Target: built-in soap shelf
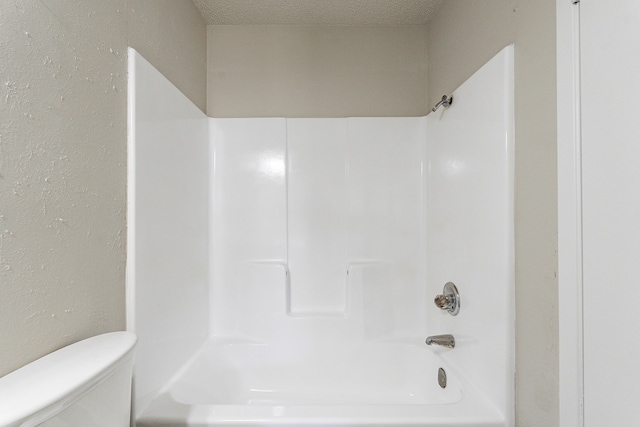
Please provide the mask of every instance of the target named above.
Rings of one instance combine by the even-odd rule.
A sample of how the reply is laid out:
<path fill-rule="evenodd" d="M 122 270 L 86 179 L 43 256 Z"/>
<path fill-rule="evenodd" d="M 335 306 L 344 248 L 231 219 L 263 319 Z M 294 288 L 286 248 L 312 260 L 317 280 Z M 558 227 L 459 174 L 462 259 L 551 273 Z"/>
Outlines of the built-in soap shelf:
<path fill-rule="evenodd" d="M 223 332 L 231 336 L 247 337 L 247 342 L 266 343 L 287 339 L 302 340 L 323 337 L 340 340 L 361 340 L 384 343 L 401 343 L 412 344 L 412 339 L 403 337 L 415 335 L 417 331 L 406 331 L 406 304 L 397 299 L 403 295 L 402 283 L 397 282 L 397 265 L 391 261 L 376 259 L 358 259 L 347 264 L 344 275 L 344 303 L 334 310 L 314 311 L 297 311 L 291 297 L 294 284 L 285 259 L 256 259 L 243 262 L 238 266 L 235 285 L 237 296 L 234 308 L 234 327 Z M 410 325 L 421 325 L 420 319 L 416 318 Z"/>
<path fill-rule="evenodd" d="M 343 302 L 341 306 L 320 311 L 309 311 L 297 309 L 292 298 L 292 286 L 296 286 L 291 279 L 291 275 L 286 261 L 281 259 L 256 259 L 243 262 L 239 267 L 237 277 L 237 284 L 240 288 L 242 294 L 248 298 L 247 303 L 262 306 L 272 303 L 274 312 L 281 311 L 288 316 L 294 318 L 344 318 L 351 317 L 355 314 L 360 314 L 356 302 L 362 300 L 362 287 L 367 285 L 363 283 L 362 270 L 375 266 L 390 265 L 389 261 L 372 259 L 368 260 L 357 260 L 349 263 L 345 269 Z"/>
<path fill-rule="evenodd" d="M 286 261 L 282 259 L 256 259 L 243 262 L 237 267 L 236 284 L 238 295 L 235 313 L 235 329 L 228 334 L 250 337 L 248 341 L 261 342 L 269 342 L 282 336 L 302 336 L 305 332 L 309 334 L 337 334 L 359 339 L 411 343 L 409 339 L 398 338 L 397 321 L 397 309 L 403 311 L 402 304 L 396 304 L 394 299 L 397 292 L 397 267 L 393 262 L 377 259 L 358 259 L 347 264 L 344 275 L 344 298 L 341 306 L 321 311 L 308 311 L 296 310 L 295 301 L 291 299 L 293 282 Z M 393 305 L 398 306 L 390 310 Z"/>

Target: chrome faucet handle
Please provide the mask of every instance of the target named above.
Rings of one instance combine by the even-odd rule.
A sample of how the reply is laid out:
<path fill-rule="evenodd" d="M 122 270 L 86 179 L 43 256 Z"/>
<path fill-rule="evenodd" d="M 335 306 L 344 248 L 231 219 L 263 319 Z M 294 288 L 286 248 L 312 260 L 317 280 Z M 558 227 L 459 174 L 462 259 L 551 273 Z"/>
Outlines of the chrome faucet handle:
<path fill-rule="evenodd" d="M 446 296 L 441 294 L 442 295 L 437 295 L 434 300 L 435 305 L 441 309 L 448 309 L 451 304 L 450 298 Z"/>
<path fill-rule="evenodd" d="M 458 314 L 460 309 L 460 298 L 459 293 L 456 287 L 452 282 L 449 282 L 444 285 L 443 294 L 437 295 L 434 300 L 435 305 L 439 308 L 447 311 L 454 316 Z"/>

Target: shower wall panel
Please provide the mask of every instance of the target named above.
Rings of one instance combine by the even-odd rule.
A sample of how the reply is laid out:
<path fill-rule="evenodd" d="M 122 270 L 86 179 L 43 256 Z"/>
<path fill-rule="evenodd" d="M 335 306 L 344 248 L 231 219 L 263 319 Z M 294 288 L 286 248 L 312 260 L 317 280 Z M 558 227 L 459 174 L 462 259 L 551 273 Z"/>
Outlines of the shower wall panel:
<path fill-rule="evenodd" d="M 256 328 L 261 328 L 266 315 L 272 311 L 284 310 L 287 264 L 286 138 L 286 119 L 210 119 L 211 139 L 213 146 L 212 184 L 213 194 L 211 210 L 212 214 L 211 244 L 212 250 L 211 325 L 213 334 L 217 336 L 229 335 L 242 337 L 251 335 L 255 338 Z M 282 295 L 282 301 L 278 300 L 274 295 Z"/>
<path fill-rule="evenodd" d="M 423 178 L 426 118 L 354 118 L 350 119 L 211 119 L 212 139 L 214 146 L 212 256 L 212 330 L 215 336 L 264 342 L 272 340 L 274 328 L 300 335 L 314 327 L 327 328 L 333 336 L 353 339 L 422 340 L 425 321 L 425 240 Z"/>
<path fill-rule="evenodd" d="M 130 67 L 129 112 L 128 219 L 127 298 L 127 327 L 139 336 L 136 352 L 135 391 L 137 411 L 142 410 L 147 402 L 195 352 L 208 336 L 208 314 L 209 270 L 208 240 L 209 218 L 208 205 L 209 171 L 208 124 L 206 116 L 158 71 L 133 49 L 129 49 Z"/>
<path fill-rule="evenodd" d="M 295 315 L 343 315 L 346 309 L 345 287 L 346 281 L 347 235 L 347 185 L 347 119 L 287 119 L 287 175 L 288 264 L 291 277 L 290 314 Z"/>
<path fill-rule="evenodd" d="M 426 140 L 426 117 L 418 118 L 349 118 L 348 123 L 348 257 L 350 266 L 364 269 L 362 280 L 363 314 L 368 338 L 385 339 L 397 339 L 401 337 L 419 337 L 423 335 L 426 297 L 424 262 L 426 258 L 423 185 L 423 170 Z"/>
<path fill-rule="evenodd" d="M 432 296 L 442 292 L 443 285 L 450 281 L 455 283 L 461 295 L 461 312 L 454 317 L 430 304 L 428 322 L 430 335 L 444 333 L 454 334 L 456 341 L 456 350 L 442 354 L 446 360 L 464 369 L 465 375 L 494 402 L 506 412 L 507 419 L 512 419 L 514 377 L 514 271 L 513 176 L 514 172 L 513 103 L 513 46 L 508 46 L 487 63 L 453 93 L 453 105 L 448 109 L 441 109 L 427 117 L 429 134 L 427 187 L 428 221 L 427 282 Z"/>

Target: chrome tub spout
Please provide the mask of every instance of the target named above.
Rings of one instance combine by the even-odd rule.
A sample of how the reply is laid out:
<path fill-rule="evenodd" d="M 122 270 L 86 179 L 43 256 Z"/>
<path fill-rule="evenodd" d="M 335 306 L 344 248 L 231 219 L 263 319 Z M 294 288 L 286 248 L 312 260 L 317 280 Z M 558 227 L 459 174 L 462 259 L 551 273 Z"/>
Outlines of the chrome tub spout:
<path fill-rule="evenodd" d="M 455 338 L 449 334 L 444 335 L 439 335 L 431 336 L 427 337 L 426 342 L 427 345 L 437 345 L 442 346 L 448 348 L 455 348 Z"/>

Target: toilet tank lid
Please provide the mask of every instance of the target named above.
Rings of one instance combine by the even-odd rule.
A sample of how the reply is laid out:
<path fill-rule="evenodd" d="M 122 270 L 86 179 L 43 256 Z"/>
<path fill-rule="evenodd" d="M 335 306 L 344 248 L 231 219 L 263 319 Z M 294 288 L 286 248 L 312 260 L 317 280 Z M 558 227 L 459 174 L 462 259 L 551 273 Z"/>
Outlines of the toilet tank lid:
<path fill-rule="evenodd" d="M 133 356 L 133 349 L 137 339 L 135 334 L 128 332 L 113 332 L 92 337 L 60 349 L 0 378 L 0 426 L 18 426 L 28 419 L 36 417 L 44 420 L 66 408 L 111 375 Z"/>

